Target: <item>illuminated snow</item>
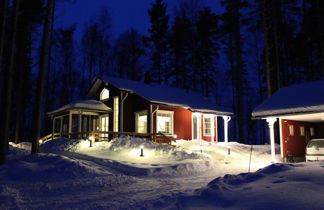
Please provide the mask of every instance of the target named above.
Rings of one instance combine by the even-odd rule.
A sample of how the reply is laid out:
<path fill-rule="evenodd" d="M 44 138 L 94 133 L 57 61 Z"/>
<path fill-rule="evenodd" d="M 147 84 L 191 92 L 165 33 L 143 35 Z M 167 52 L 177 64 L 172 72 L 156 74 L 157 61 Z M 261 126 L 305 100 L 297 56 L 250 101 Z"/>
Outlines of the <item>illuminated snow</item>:
<path fill-rule="evenodd" d="M 246 173 L 248 169 L 251 146 L 230 142 L 231 155 L 227 155 L 227 143 L 211 144 L 207 142 L 179 140 L 172 145 L 159 145 L 136 138 L 125 137 L 109 142 L 97 142 L 90 149 L 88 141 L 78 141 L 62 139 L 46 143 L 40 148 L 43 153 L 30 155 L 30 143 L 11 144 L 8 156 L 8 164 L 0 167 L 0 209 L 147 209 L 260 209 L 306 209 L 310 206 L 317 210 L 324 205 L 322 189 L 324 182 L 323 162 L 313 163 L 287 164 L 277 164 L 268 166 L 271 160 L 270 151 L 270 145 L 253 146 L 252 155 L 251 171 L 257 171 L 253 173 Z M 140 145 L 144 145 L 144 157 L 140 157 Z M 257 170 L 266 166 L 264 170 Z"/>

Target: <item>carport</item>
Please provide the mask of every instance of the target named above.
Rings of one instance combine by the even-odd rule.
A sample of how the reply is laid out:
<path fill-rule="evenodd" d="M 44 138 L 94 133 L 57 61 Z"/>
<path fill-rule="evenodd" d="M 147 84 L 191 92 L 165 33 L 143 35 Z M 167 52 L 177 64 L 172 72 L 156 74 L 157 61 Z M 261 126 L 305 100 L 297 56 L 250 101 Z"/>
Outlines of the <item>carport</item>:
<path fill-rule="evenodd" d="M 255 108 L 252 114 L 252 119 L 262 119 L 268 121 L 272 160 L 275 163 L 275 135 L 280 139 L 280 153 L 282 161 L 304 161 L 305 157 L 305 151 L 306 145 L 310 139 L 317 138 L 324 138 L 324 81 L 317 81 L 286 87 L 279 90 L 262 104 Z"/>

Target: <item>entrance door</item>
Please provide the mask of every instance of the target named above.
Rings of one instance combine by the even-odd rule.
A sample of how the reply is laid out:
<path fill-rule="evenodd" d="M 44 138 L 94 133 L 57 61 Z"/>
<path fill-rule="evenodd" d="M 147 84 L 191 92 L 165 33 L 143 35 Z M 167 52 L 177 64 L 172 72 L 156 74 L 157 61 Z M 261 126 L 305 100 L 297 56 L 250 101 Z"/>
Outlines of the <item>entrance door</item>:
<path fill-rule="evenodd" d="M 103 115 L 105 116 L 100 116 L 100 131 L 109 131 L 109 119 L 108 115 Z M 101 134 L 100 137 L 107 138 L 108 136 L 108 134 Z"/>
<path fill-rule="evenodd" d="M 197 140 L 200 139 L 200 117 L 197 115 L 193 115 L 192 123 L 193 129 L 192 127 L 193 131 L 193 139 Z"/>

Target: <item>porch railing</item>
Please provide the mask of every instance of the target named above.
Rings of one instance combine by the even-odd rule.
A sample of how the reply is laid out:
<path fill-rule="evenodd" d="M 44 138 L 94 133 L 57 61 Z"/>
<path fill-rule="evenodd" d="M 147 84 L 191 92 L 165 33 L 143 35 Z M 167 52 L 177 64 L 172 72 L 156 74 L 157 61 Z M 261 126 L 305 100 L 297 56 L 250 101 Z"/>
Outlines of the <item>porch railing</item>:
<path fill-rule="evenodd" d="M 127 132 L 123 132 L 103 131 L 91 131 L 87 132 L 65 133 L 53 133 L 46 136 L 45 136 L 39 140 L 40 143 L 44 143 L 48 141 L 61 138 L 80 139 L 88 139 L 94 142 L 95 141 L 109 141 L 114 138 L 121 136 L 128 136 L 144 138 L 151 141 L 158 143 L 169 144 L 173 141 L 175 141 L 175 139 L 162 133 L 147 133 Z"/>

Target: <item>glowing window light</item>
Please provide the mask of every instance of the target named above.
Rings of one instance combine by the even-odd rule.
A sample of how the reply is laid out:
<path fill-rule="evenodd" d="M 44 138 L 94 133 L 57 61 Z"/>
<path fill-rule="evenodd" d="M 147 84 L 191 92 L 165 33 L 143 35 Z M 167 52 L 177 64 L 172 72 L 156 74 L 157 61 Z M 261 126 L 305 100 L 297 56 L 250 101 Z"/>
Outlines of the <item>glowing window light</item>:
<path fill-rule="evenodd" d="M 101 91 L 100 96 L 100 100 L 104 100 L 109 99 L 109 90 L 106 88 L 105 88 Z"/>

